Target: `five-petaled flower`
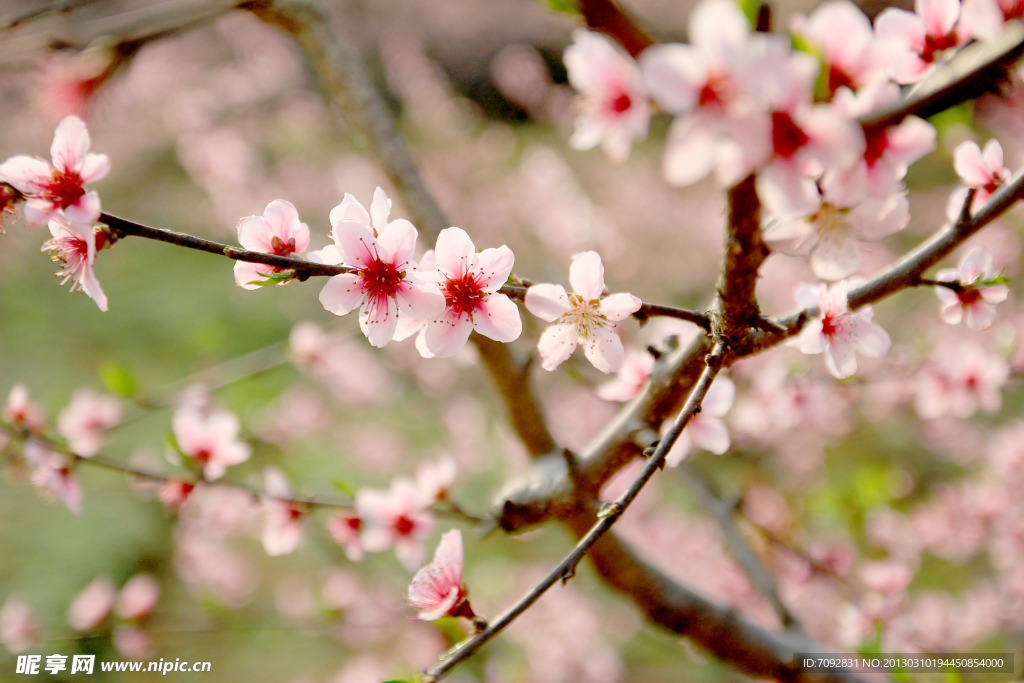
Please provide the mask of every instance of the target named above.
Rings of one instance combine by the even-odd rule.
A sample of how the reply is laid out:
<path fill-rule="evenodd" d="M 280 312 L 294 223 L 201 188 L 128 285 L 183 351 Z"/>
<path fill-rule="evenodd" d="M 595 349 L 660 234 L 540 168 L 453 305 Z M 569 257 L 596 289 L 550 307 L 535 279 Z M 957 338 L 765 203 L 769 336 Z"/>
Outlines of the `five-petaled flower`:
<path fill-rule="evenodd" d="M 183 454 L 194 459 L 203 470 L 203 478 L 210 481 L 223 477 L 228 466 L 239 464 L 249 459 L 251 450 L 249 445 L 237 440 L 240 426 L 237 416 L 225 411 L 215 411 L 205 414 L 192 407 L 183 407 L 175 412 L 172 422 L 172 429 L 179 448 Z"/>
<path fill-rule="evenodd" d="M 75 392 L 68 407 L 58 415 L 57 424 L 58 432 L 67 440 L 69 450 L 80 456 L 93 457 L 104 442 L 104 431 L 118 423 L 121 418 L 121 404 L 114 396 L 98 394 L 86 387 Z"/>
<path fill-rule="evenodd" d="M 876 33 L 888 58 L 891 77 L 898 83 L 905 85 L 917 82 L 931 73 L 943 52 L 956 47 L 966 41 L 969 35 L 964 26 L 958 24 L 961 14 L 961 0 L 915 0 L 915 13 L 891 7 L 884 10 L 875 20 Z"/>
<path fill-rule="evenodd" d="M 963 209 L 969 190 L 974 188 L 975 192 L 971 205 L 972 212 L 988 201 L 997 190 L 1010 180 L 1011 174 L 1010 170 L 1004 166 L 1003 153 L 1000 143 L 993 138 L 985 146 L 983 151 L 974 141 L 966 141 L 958 145 L 954 153 L 954 168 L 964 184 L 952 193 L 947 208 L 947 218 L 956 221 Z"/>
<path fill-rule="evenodd" d="M 421 563 L 423 551 L 419 541 L 433 533 L 435 525 L 433 514 L 424 509 L 419 489 L 412 480 L 405 478 L 395 478 L 388 491 L 361 488 L 355 495 L 355 510 L 362 522 L 361 537 L 363 548 L 370 552 L 379 552 L 394 544 L 397 557 L 405 567 L 411 571 Z"/>
<path fill-rule="evenodd" d="M 975 247 L 962 258 L 958 268 L 944 269 L 937 274 L 936 281 L 955 283 L 954 287 L 936 286 L 935 291 L 942 304 L 940 314 L 944 322 L 955 326 L 965 319 L 968 327 L 975 330 L 983 330 L 991 326 L 996 314 L 994 304 L 1005 301 L 1009 292 L 1007 285 L 998 282 L 993 284 L 980 284 L 992 279 L 994 275 L 993 257 L 981 247 Z"/>
<path fill-rule="evenodd" d="M 107 311 L 108 304 L 106 296 L 93 271 L 97 251 L 103 246 L 91 224 L 69 222 L 64 217 L 56 215 L 49 222 L 49 229 L 53 238 L 43 244 L 41 251 L 49 251 L 54 252 L 50 260 L 63 262 L 64 266 L 56 275 L 63 277 L 61 285 L 72 279 L 71 291 L 80 290 L 93 299 L 101 311 Z"/>
<path fill-rule="evenodd" d="M 307 225 L 301 222 L 296 209 L 289 201 L 278 199 L 268 204 L 262 216 L 251 216 L 240 219 L 237 229 L 239 243 L 248 250 L 281 256 L 290 256 L 304 252 L 309 245 L 310 235 Z M 258 289 L 260 285 L 256 284 L 265 277 L 281 270 L 281 268 L 262 264 L 239 261 L 234 266 L 235 282 L 244 289 Z"/>
<path fill-rule="evenodd" d="M 322 290 L 319 298 L 325 309 L 337 315 L 343 315 L 360 306 L 360 326 L 372 345 L 381 348 L 393 339 L 400 313 L 419 320 L 432 319 L 444 310 L 445 300 L 437 289 L 424 281 L 414 272 L 417 264 L 413 260 L 417 236 L 416 228 L 407 220 L 399 219 L 389 222 L 390 202 L 382 190 L 377 187 L 369 214 L 356 199 L 347 193 L 343 202 L 331 211 L 332 234 L 335 244 L 310 254 L 311 260 L 333 264 L 343 263 L 352 267 L 354 272 L 337 275 L 331 278 Z"/>
<path fill-rule="evenodd" d="M 871 322 L 873 312 L 868 306 L 852 312 L 849 308 L 847 296 L 849 283 L 845 280 L 828 287 L 822 284 L 817 287 L 805 284 L 797 288 L 796 297 L 798 303 L 804 306 L 819 306 L 820 314 L 805 325 L 797 340 L 798 347 L 805 354 L 825 353 L 827 368 L 834 377 L 841 379 L 852 376 L 856 371 L 856 352 L 868 357 L 880 357 L 888 351 L 891 341 L 887 333 L 879 326 Z"/>
<path fill-rule="evenodd" d="M 461 533 L 457 528 L 443 534 L 431 563 L 423 567 L 415 574 L 408 588 L 408 604 L 418 612 L 418 618 L 426 621 L 435 620 L 445 616 L 451 616 L 471 618 L 475 616 L 468 600 L 466 588 L 463 582 L 463 553 Z"/>
<path fill-rule="evenodd" d="M 597 369 L 607 373 L 617 371 L 622 364 L 624 352 L 621 340 L 610 324 L 625 319 L 643 306 L 641 300 L 628 293 L 617 293 L 601 298 L 604 288 L 604 270 L 599 253 L 590 251 L 575 255 L 571 266 L 569 279 L 574 291 L 570 297 L 561 285 L 543 284 L 532 286 L 526 291 L 525 304 L 530 312 L 546 321 L 555 323 L 542 334 L 538 346 L 546 370 L 552 371 L 572 354 L 578 343 L 583 342 L 585 355 Z"/>
<path fill-rule="evenodd" d="M 101 204 L 96 191 L 85 192 L 84 184 L 102 179 L 110 170 L 110 160 L 106 155 L 89 153 L 90 139 L 84 121 L 73 115 L 64 118 L 58 125 L 51 148 L 52 165 L 42 159 L 21 155 L 9 159 L 0 165 L 0 182 L 7 182 L 25 195 L 23 214 L 28 224 L 41 226 L 57 215 L 61 215 L 71 222 L 91 226 L 101 215 Z"/>
<path fill-rule="evenodd" d="M 508 279 L 515 258 L 507 245 L 478 252 L 470 237 L 461 228 L 451 227 L 439 233 L 435 253 L 436 272 L 417 271 L 425 280 L 434 281 L 444 297 L 445 305 L 443 312 L 428 322 L 425 333 L 425 343 L 428 350 L 437 357 L 450 357 L 463 347 L 473 329 L 492 340 L 508 343 L 518 338 L 523 328 L 517 305 L 505 295 L 496 292 Z"/>

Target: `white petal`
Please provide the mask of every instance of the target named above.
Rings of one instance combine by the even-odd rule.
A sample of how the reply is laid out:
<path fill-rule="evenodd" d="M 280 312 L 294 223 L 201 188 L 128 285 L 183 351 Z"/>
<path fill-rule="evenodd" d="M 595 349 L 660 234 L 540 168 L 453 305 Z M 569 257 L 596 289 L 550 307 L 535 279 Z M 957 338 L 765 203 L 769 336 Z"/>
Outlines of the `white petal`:
<path fill-rule="evenodd" d="M 596 327 L 592 329 L 590 337 L 585 342 L 584 352 L 595 368 L 606 373 L 617 372 L 621 366 L 624 358 L 624 350 L 620 337 L 608 327 Z"/>
<path fill-rule="evenodd" d="M 522 323 L 518 306 L 513 301 L 503 294 L 494 294 L 487 297 L 473 316 L 473 327 L 479 334 L 499 342 L 508 343 L 518 338 L 522 331 Z"/>
<path fill-rule="evenodd" d="M 530 287 L 527 291 L 525 297 L 525 305 L 529 312 L 545 321 L 552 322 L 560 318 L 571 310 L 567 293 L 561 285 L 547 284 L 541 284 Z"/>
<path fill-rule="evenodd" d="M 548 327 L 541 336 L 537 346 L 543 360 L 542 368 L 551 371 L 571 356 L 576 347 L 578 340 L 577 326 L 566 324 L 556 324 Z"/>
<path fill-rule="evenodd" d="M 349 273 L 331 277 L 320 292 L 319 299 L 326 310 L 337 315 L 344 315 L 356 308 L 362 303 L 365 295 L 360 284 L 360 279 L 357 275 Z"/>
<path fill-rule="evenodd" d="M 599 299 L 604 289 L 604 269 L 600 255 L 593 251 L 589 251 L 574 255 L 570 269 L 569 280 L 574 292 L 582 296 L 584 300 L 589 301 Z"/>
<path fill-rule="evenodd" d="M 602 299 L 598 311 L 609 320 L 615 322 L 625 319 L 640 309 L 643 305 L 640 299 L 628 293 L 616 293 Z"/>

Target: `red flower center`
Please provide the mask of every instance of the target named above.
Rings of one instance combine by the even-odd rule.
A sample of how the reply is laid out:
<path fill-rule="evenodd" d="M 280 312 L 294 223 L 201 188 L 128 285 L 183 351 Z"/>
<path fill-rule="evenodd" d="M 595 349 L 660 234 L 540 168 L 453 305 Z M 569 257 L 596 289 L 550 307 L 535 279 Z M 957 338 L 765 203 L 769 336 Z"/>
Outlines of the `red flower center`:
<path fill-rule="evenodd" d="M 954 31 L 941 36 L 926 35 L 925 39 L 925 43 L 920 53 L 920 58 L 925 62 L 930 63 L 934 61 L 937 54 L 951 48 L 955 47 L 958 43 L 956 32 Z"/>
<path fill-rule="evenodd" d="M 82 180 L 79 174 L 73 171 L 66 173 L 55 169 L 46 188 L 42 194 L 43 198 L 64 209 L 76 203 L 85 193 Z"/>
<path fill-rule="evenodd" d="M 393 298 L 397 295 L 399 287 L 405 276 L 405 271 L 400 272 L 394 265 L 376 259 L 359 272 L 362 279 L 364 291 L 371 301 L 378 301 L 387 298 Z"/>
<path fill-rule="evenodd" d="M 827 314 L 823 316 L 822 323 L 822 332 L 824 336 L 829 337 L 837 334 L 840 325 L 837 317 L 831 314 Z"/>
<path fill-rule="evenodd" d="M 787 112 L 774 111 L 772 115 L 772 138 L 775 154 L 784 158 L 789 158 L 808 142 L 809 138 L 793 120 Z"/>
<path fill-rule="evenodd" d="M 349 517 L 344 519 L 344 521 L 347 525 L 351 529 L 358 532 L 361 528 L 362 524 L 361 522 L 361 518 L 357 517 Z"/>
<path fill-rule="evenodd" d="M 872 130 L 866 137 L 866 145 L 864 155 L 864 159 L 868 166 L 873 166 L 883 155 L 887 147 L 887 134 L 885 130 L 878 131 Z"/>
<path fill-rule="evenodd" d="M 394 529 L 397 534 L 402 536 L 409 535 L 415 527 L 415 523 L 407 517 L 401 514 L 394 522 Z"/>
<path fill-rule="evenodd" d="M 725 97 L 728 87 L 728 80 L 726 76 L 711 74 L 698 95 L 698 105 L 702 107 L 709 106 L 719 106 L 725 103 Z"/>
<path fill-rule="evenodd" d="M 212 451 L 209 449 L 204 447 L 197 450 L 193 456 L 195 460 L 205 463 L 205 462 L 209 461 L 212 456 Z"/>
<path fill-rule="evenodd" d="M 277 236 L 274 236 L 271 241 L 272 254 L 282 256 L 291 256 L 296 250 L 295 237 L 291 238 L 286 242 Z"/>
<path fill-rule="evenodd" d="M 841 87 L 847 87 L 855 91 L 855 83 L 852 77 L 845 71 L 833 64 L 829 64 L 828 85 L 830 95 L 833 94 Z"/>
<path fill-rule="evenodd" d="M 632 106 L 632 101 L 629 95 L 625 93 L 622 93 L 611 102 L 611 108 L 614 113 L 621 114 L 628 110 Z"/>
<path fill-rule="evenodd" d="M 956 293 L 960 302 L 963 306 L 968 307 L 982 300 L 982 296 L 978 289 L 969 288 L 971 289 L 964 289 Z"/>
<path fill-rule="evenodd" d="M 480 306 L 487 294 L 482 291 L 471 272 L 467 272 L 460 278 L 448 278 L 442 286 L 447 308 L 451 309 L 459 318 L 464 314 L 471 316 Z"/>

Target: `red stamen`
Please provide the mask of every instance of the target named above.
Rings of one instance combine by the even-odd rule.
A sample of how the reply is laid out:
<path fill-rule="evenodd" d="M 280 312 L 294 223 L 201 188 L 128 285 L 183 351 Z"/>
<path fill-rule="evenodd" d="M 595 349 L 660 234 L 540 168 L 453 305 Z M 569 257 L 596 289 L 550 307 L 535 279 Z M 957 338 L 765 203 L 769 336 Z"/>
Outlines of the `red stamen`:
<path fill-rule="evenodd" d="M 809 137 L 800 129 L 787 112 L 777 112 L 772 112 L 772 137 L 775 154 L 788 159 L 809 141 Z"/>

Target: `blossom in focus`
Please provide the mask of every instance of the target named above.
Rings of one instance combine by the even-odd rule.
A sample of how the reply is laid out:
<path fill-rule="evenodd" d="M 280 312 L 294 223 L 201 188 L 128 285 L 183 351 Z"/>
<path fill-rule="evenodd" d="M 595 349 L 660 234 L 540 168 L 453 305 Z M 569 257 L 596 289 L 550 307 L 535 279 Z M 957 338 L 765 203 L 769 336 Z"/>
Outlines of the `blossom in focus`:
<path fill-rule="evenodd" d="M 790 30 L 820 50 L 823 66 L 827 71 L 827 86 L 829 96 L 834 95 L 841 86 L 856 90 L 886 79 L 886 63 L 878 48 L 870 21 L 858 6 L 847 0 L 836 0 L 819 6 L 808 16 L 801 14 L 792 15 L 790 19 Z"/>
<path fill-rule="evenodd" d="M 436 270 L 432 272 L 416 271 L 427 281 L 434 282 L 444 297 L 445 309 L 427 323 L 424 340 L 428 350 L 437 357 L 450 357 L 462 348 L 472 331 L 499 342 L 511 342 L 518 338 L 523 328 L 518 306 L 505 295 L 496 292 L 510 276 L 514 260 L 513 252 L 506 246 L 486 249 L 478 253 L 470 237 L 461 228 L 451 227 L 440 232 L 434 254 Z"/>
<path fill-rule="evenodd" d="M 343 512 L 329 516 L 325 523 L 328 532 L 334 541 L 343 548 L 346 556 L 351 562 L 359 562 L 363 556 L 363 550 L 361 539 L 362 519 L 357 515 Z"/>
<path fill-rule="evenodd" d="M 957 289 L 941 286 L 934 287 L 936 294 L 942 303 L 940 313 L 944 322 L 955 326 L 965 319 L 968 327 L 975 330 L 983 330 L 991 326 L 995 318 L 996 312 L 994 304 L 1005 301 L 1009 292 L 1007 285 L 1000 283 L 986 285 L 982 283 L 993 279 L 995 275 L 992 256 L 983 248 L 975 247 L 962 258 L 958 268 L 941 270 L 936 276 L 936 280 L 945 282 L 956 283 Z"/>
<path fill-rule="evenodd" d="M 238 242 L 247 250 L 282 256 L 291 256 L 303 253 L 309 245 L 310 235 L 307 225 L 301 222 L 296 209 L 289 201 L 278 199 L 268 204 L 262 216 L 251 216 L 241 219 L 237 225 Z M 251 284 L 281 270 L 279 267 L 241 261 L 236 261 L 234 268 L 235 283 L 246 289 L 258 289 L 260 284 Z"/>
<path fill-rule="evenodd" d="M 84 184 L 102 179 L 110 170 L 110 160 L 106 155 L 89 153 L 90 139 L 84 122 L 76 116 L 66 116 L 58 125 L 51 148 L 52 165 L 41 159 L 22 155 L 10 158 L 0 165 L 0 182 L 7 182 L 25 195 L 23 214 L 28 224 L 42 226 L 56 216 L 61 216 L 70 223 L 91 226 L 101 215 L 101 204 L 96 191 L 85 192 Z"/>
<path fill-rule="evenodd" d="M 0 642 L 11 654 L 17 654 L 31 648 L 42 644 L 41 636 L 38 623 L 32 613 L 30 606 L 18 597 L 11 595 L 0 610 Z"/>
<path fill-rule="evenodd" d="M 419 491 L 412 480 L 405 478 L 395 478 L 388 491 L 363 488 L 357 491 L 355 498 L 356 513 L 362 521 L 362 544 L 365 551 L 380 552 L 394 544 L 396 555 L 405 568 L 412 571 L 421 563 L 423 552 L 421 541 L 434 532 L 435 524 L 433 515 L 423 507 Z"/>
<path fill-rule="evenodd" d="M 796 298 L 799 304 L 806 307 L 819 306 L 819 316 L 806 323 L 797 340 L 797 347 L 805 354 L 825 353 L 826 366 L 831 374 L 840 380 L 856 373 L 856 353 L 870 357 L 880 357 L 888 351 L 891 341 L 887 333 L 879 326 L 871 322 L 873 312 L 868 306 L 855 311 L 849 310 L 847 300 L 849 281 L 841 281 L 829 287 L 823 284 L 816 288 L 812 285 L 802 285 L 797 289 Z"/>
<path fill-rule="evenodd" d="M 147 573 L 139 573 L 132 576 L 124 585 L 119 593 L 115 607 L 115 612 L 124 619 L 139 620 L 150 614 L 157 604 L 160 594 L 159 584 L 153 576 Z"/>
<path fill-rule="evenodd" d="M 576 149 L 590 149 L 600 144 L 605 153 L 614 164 L 627 159 L 633 141 L 646 138 L 650 114 L 650 108 L 637 64 L 625 51 L 602 34 L 579 29 L 573 33 L 573 44 L 566 49 L 564 59 L 570 84 L 580 93 L 578 101 L 579 111 L 570 145 Z"/>
<path fill-rule="evenodd" d="M 42 251 L 54 252 L 50 260 L 63 262 L 64 266 L 56 275 L 63 277 L 61 285 L 72 279 L 72 285 L 69 291 L 81 290 L 95 301 L 101 311 L 107 311 L 107 298 L 94 274 L 93 269 L 97 251 L 102 247 L 91 224 L 82 224 L 70 222 L 60 216 L 55 216 L 48 223 L 52 238 L 43 244 Z"/>
<path fill-rule="evenodd" d="M 648 351 L 631 351 L 626 355 L 616 378 L 597 387 L 597 395 L 601 398 L 608 401 L 628 401 L 638 394 L 643 386 L 647 381 L 654 366 L 655 359 Z"/>
<path fill-rule="evenodd" d="M 959 46 L 969 38 L 969 33 L 957 23 L 961 15 L 960 0 L 915 0 L 915 12 L 911 13 L 901 9 L 890 7 L 881 12 L 875 21 L 875 30 L 889 61 L 890 76 L 901 85 L 915 83 L 932 72 L 942 52 Z"/>
<path fill-rule="evenodd" d="M 117 424 L 121 418 L 121 404 L 114 396 L 98 394 L 86 387 L 75 392 L 68 407 L 59 414 L 57 420 L 57 431 L 68 441 L 68 447 L 73 453 L 86 457 L 92 457 L 104 443 L 104 431 Z"/>
<path fill-rule="evenodd" d="M 1002 405 L 1000 390 L 1009 378 L 1009 366 L 1003 358 L 975 344 L 942 345 L 934 351 L 926 364 L 918 374 L 915 406 L 919 416 L 925 419 L 934 419 L 950 415 L 965 419 L 975 414 L 980 409 L 988 413 L 997 413 Z"/>
<path fill-rule="evenodd" d="M 717 455 L 723 454 L 729 449 L 731 442 L 728 430 L 722 418 L 728 413 L 735 399 L 736 391 L 734 382 L 727 377 L 718 376 L 709 388 L 701 404 L 701 411 L 693 416 L 668 453 L 665 462 L 669 466 L 677 466 L 695 448 L 701 448 Z"/>
<path fill-rule="evenodd" d="M 117 598 L 116 588 L 109 578 L 101 576 L 96 578 L 77 595 L 69 607 L 67 614 L 67 624 L 76 631 L 85 631 L 94 627 L 104 620 L 114 606 Z"/>
<path fill-rule="evenodd" d="M 38 403 L 31 401 L 26 387 L 20 383 L 12 387 L 1 414 L 4 420 L 14 426 L 27 429 L 33 433 L 40 433 L 44 425 L 44 415 L 41 407 Z"/>
<path fill-rule="evenodd" d="M 41 444 L 35 441 L 30 441 L 25 444 L 23 452 L 26 460 L 33 468 L 30 478 L 34 485 L 45 490 L 50 497 L 60 500 L 68 510 L 77 515 L 81 514 L 82 504 L 82 490 L 79 482 L 73 475 L 62 456 L 49 450 Z"/>
<path fill-rule="evenodd" d="M 419 570 L 412 579 L 408 589 L 408 601 L 410 606 L 418 612 L 418 618 L 426 621 L 435 620 L 445 616 L 460 616 L 471 618 L 475 616 L 468 602 L 466 589 L 463 583 L 463 552 L 461 532 L 456 528 L 442 535 L 432 562 Z"/>
<path fill-rule="evenodd" d="M 237 465 L 249 459 L 251 450 L 249 445 L 238 440 L 240 425 L 237 417 L 229 412 L 217 410 L 205 413 L 190 407 L 183 407 L 176 411 L 172 420 L 172 429 L 179 448 L 183 454 L 193 459 L 203 470 L 203 478 L 210 481 L 223 477 L 228 466 Z"/>
<path fill-rule="evenodd" d="M 284 473 L 276 467 L 267 467 L 264 471 L 266 495 L 261 497 L 264 514 L 264 522 L 261 537 L 261 542 L 266 553 L 272 557 L 291 553 L 298 547 L 302 537 L 302 512 L 291 502 L 292 492 Z"/>
<path fill-rule="evenodd" d="M 372 345 L 382 347 L 393 339 L 400 315 L 407 315 L 418 320 L 432 319 L 444 311 L 445 299 L 436 289 L 413 273 L 417 265 L 413 259 L 417 235 L 416 229 L 408 220 L 400 219 L 389 222 L 390 202 L 382 190 L 377 187 L 369 214 L 350 194 L 331 211 L 332 237 L 336 243 L 310 255 L 312 260 L 333 264 L 343 263 L 354 268 L 354 272 L 332 276 L 321 292 L 319 297 L 324 309 L 341 316 L 360 306 L 360 326 Z"/>
<path fill-rule="evenodd" d="M 583 343 L 585 355 L 597 369 L 607 373 L 617 371 L 623 362 L 624 352 L 621 340 L 612 329 L 612 323 L 625 319 L 642 307 L 642 301 L 628 293 L 613 294 L 601 299 L 604 288 L 604 268 L 599 254 L 591 251 L 575 255 L 570 270 L 569 279 L 574 291 L 570 297 L 561 285 L 541 284 L 528 288 L 525 298 L 526 307 L 530 312 L 544 320 L 555 324 L 547 328 L 541 337 L 538 346 L 546 370 L 552 371 L 572 354 L 578 343 Z"/>
<path fill-rule="evenodd" d="M 954 152 L 954 168 L 965 185 L 952 192 L 947 209 L 947 217 L 952 221 L 957 220 L 963 208 L 968 193 L 971 188 L 976 190 L 971 206 L 972 213 L 988 200 L 999 188 L 1010 180 L 1011 171 L 1003 165 L 1003 153 L 1000 143 L 993 138 L 985 146 L 983 151 L 974 141 L 966 141 L 957 146 Z"/>

